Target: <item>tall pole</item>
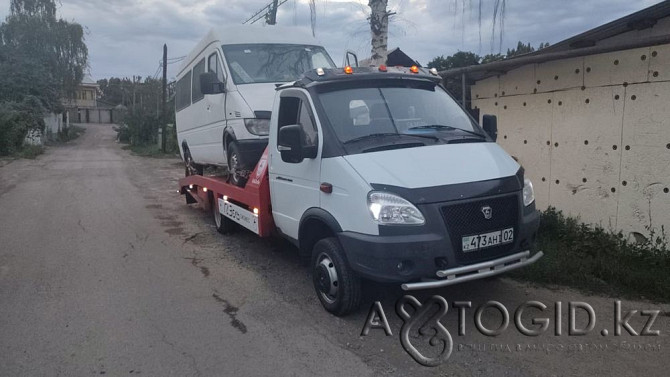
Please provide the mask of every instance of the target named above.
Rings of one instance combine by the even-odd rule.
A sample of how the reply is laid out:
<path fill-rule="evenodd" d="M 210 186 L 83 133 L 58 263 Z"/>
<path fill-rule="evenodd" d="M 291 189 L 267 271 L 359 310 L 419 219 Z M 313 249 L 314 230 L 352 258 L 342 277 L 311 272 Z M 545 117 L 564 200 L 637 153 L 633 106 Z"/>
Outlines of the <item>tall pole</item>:
<path fill-rule="evenodd" d="M 164 44 L 163 51 L 163 62 L 162 91 L 162 115 L 161 119 L 162 129 L 162 152 L 165 153 L 166 151 L 167 125 L 167 96 L 166 98 L 167 90 L 167 46 L 168 45 Z"/>
<path fill-rule="evenodd" d="M 273 0 L 271 7 L 267 15 L 267 24 L 271 25 L 275 25 L 276 23 L 276 19 L 278 4 L 278 0 Z"/>

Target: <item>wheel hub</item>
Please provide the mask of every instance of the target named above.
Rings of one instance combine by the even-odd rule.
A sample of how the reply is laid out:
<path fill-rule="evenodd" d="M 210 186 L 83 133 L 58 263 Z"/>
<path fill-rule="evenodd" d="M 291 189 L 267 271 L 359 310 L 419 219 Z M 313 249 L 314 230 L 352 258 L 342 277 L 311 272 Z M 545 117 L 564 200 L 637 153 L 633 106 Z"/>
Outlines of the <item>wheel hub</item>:
<path fill-rule="evenodd" d="M 327 256 L 322 256 L 316 267 L 315 271 L 316 275 L 318 288 L 321 294 L 330 302 L 334 301 L 338 291 L 338 279 L 337 272 L 333 263 Z"/>

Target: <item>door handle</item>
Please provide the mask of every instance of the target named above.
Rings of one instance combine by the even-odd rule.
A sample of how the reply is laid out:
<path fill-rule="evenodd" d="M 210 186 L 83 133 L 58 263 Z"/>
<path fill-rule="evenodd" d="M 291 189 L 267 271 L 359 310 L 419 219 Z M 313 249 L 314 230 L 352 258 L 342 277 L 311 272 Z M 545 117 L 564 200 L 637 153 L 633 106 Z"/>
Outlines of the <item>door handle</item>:
<path fill-rule="evenodd" d="M 293 182 L 293 180 L 288 178 L 280 177 L 282 176 L 277 176 L 276 179 L 279 180 L 289 182 Z"/>

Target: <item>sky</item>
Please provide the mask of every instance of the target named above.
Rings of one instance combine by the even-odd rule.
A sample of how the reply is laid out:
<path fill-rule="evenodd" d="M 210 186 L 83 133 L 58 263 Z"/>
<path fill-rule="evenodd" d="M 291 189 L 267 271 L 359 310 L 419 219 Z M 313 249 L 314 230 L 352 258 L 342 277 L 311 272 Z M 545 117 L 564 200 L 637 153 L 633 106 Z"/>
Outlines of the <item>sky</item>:
<path fill-rule="evenodd" d="M 501 45 L 498 23 L 492 39 L 493 0 L 482 0 L 481 28 L 478 15 L 479 0 L 389 0 L 389 10 L 397 13 L 391 17 L 389 36 L 389 49 L 399 47 L 410 56 L 424 65 L 437 56 L 447 56 L 459 51 L 471 51 L 480 55 L 503 52 L 516 45 L 518 41 L 529 42 L 535 47 L 542 42 L 555 43 L 659 2 L 659 0 L 506 0 L 502 41 Z M 271 1 L 261 0 L 60 0 L 58 13 L 61 18 L 79 23 L 85 27 L 89 57 L 90 75 L 96 80 L 109 77 L 158 76 L 164 42 L 168 47 L 168 58 L 185 56 L 212 27 L 230 24 L 240 24 Z M 370 13 L 366 0 L 316 0 L 315 35 L 339 66 L 346 49 L 356 51 L 360 59 L 370 56 L 370 32 L 366 19 Z M 278 8 L 277 23 L 310 31 L 309 0 L 288 0 Z M 9 12 L 9 0 L 0 0 L 0 20 L 4 20 Z M 168 78 L 173 79 L 181 63 L 168 64 Z"/>

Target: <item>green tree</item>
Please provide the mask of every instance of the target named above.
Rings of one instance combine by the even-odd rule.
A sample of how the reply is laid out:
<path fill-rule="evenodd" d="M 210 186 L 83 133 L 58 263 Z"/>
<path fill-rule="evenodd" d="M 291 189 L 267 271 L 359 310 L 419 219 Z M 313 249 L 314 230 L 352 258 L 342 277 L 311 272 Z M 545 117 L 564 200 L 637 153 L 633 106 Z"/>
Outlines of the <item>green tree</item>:
<path fill-rule="evenodd" d="M 29 84 L 17 88 L 19 92 L 14 92 L 15 96 L 42 91 L 40 95 L 48 109 L 52 110 L 57 107 L 60 98 L 71 96 L 82 79 L 87 65 L 88 50 L 84 41 L 84 32 L 81 25 L 57 18 L 56 11 L 56 5 L 54 0 L 10 0 L 10 13 L 0 28 L 0 43 L 6 54 L 10 54 L 15 58 L 10 60 L 10 64 L 15 63 L 20 64 L 19 70 L 24 66 L 34 68 L 38 67 L 39 79 Z M 49 85 L 50 90 L 46 92 L 39 86 Z M 23 75 L 32 75 L 29 71 Z"/>

